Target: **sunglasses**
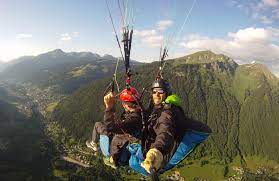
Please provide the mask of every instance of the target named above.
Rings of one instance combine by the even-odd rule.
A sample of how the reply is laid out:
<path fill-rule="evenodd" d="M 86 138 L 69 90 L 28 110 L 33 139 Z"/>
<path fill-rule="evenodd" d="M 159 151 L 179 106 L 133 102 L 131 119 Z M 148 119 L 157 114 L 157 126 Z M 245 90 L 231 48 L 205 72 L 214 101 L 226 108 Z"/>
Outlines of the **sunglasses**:
<path fill-rule="evenodd" d="M 153 90 L 152 93 L 155 94 L 159 93 L 160 94 L 164 94 L 165 93 L 164 90 Z"/>

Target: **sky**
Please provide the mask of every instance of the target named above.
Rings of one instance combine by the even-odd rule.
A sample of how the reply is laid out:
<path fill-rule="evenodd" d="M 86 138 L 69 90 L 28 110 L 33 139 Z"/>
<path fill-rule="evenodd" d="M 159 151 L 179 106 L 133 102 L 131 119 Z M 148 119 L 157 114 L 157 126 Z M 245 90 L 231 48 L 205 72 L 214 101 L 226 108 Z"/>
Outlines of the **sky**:
<path fill-rule="evenodd" d="M 250 63 L 254 61 L 267 65 L 279 77 L 279 0 L 151 0 L 119 0 L 121 8 L 126 3 L 127 10 L 126 23 L 134 29 L 134 33 L 131 54 L 131 58 L 140 61 L 149 62 L 158 60 L 161 44 L 168 45 L 169 49 L 169 57 L 180 57 L 201 50 L 210 50 L 216 53 L 222 53 L 231 57 L 239 64 Z M 101 55 L 108 54 L 115 56 L 121 56 L 115 37 L 105 0 L 0 0 L 0 61 L 6 62 L 24 55 L 38 55 L 59 48 L 66 52 L 79 51 L 90 51 Z M 118 35 L 121 30 L 121 17 L 124 13 L 119 10 L 118 0 L 107 0 Z"/>

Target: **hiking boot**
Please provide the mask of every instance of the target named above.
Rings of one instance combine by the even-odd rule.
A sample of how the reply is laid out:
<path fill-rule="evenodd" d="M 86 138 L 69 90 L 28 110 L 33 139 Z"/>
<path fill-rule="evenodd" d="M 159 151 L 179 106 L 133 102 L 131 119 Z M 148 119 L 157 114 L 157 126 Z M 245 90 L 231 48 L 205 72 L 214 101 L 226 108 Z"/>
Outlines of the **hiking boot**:
<path fill-rule="evenodd" d="M 116 169 L 117 169 L 117 166 L 116 166 L 114 161 L 112 157 L 103 157 L 104 164 L 111 167 L 111 168 Z"/>
<path fill-rule="evenodd" d="M 93 149 L 96 153 L 98 150 L 98 148 L 96 143 L 92 141 L 87 140 L 86 143 L 86 145 L 87 147 Z"/>

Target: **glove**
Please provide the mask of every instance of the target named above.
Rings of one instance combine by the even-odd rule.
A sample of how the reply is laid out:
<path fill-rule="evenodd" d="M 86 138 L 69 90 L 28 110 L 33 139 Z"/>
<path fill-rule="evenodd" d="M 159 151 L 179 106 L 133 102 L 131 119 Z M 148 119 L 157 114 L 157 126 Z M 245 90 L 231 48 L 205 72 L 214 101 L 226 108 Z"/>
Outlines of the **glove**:
<path fill-rule="evenodd" d="M 108 108 L 108 110 L 112 108 L 114 106 L 115 102 L 114 94 L 111 92 L 109 93 L 105 96 L 104 97 L 104 103 L 107 110 Z"/>
<path fill-rule="evenodd" d="M 159 169 L 161 165 L 163 160 L 163 156 L 161 152 L 157 149 L 155 148 L 153 148 L 149 150 L 146 155 L 146 159 L 141 163 L 141 166 L 149 173 L 151 172 L 151 168 L 155 168 L 153 169 L 157 170 Z"/>

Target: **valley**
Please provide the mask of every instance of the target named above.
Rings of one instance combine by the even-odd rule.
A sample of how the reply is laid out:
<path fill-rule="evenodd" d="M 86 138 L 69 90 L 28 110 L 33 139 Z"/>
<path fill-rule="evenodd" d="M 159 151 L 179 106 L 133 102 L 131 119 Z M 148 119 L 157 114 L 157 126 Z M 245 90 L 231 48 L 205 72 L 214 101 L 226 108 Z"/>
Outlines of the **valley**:
<path fill-rule="evenodd" d="M 207 141 L 202 144 L 179 165 L 161 176 L 162 179 L 177 180 L 181 179 L 188 180 L 279 180 L 277 144 L 278 133 L 276 133 L 279 104 L 278 80 L 264 68 L 260 65 L 237 65 L 230 59 L 225 56 L 220 56 L 207 52 L 200 52 L 174 61 L 168 60 L 164 75 L 171 81 L 175 91 L 183 100 L 183 107 L 187 116 L 206 123 L 213 129 L 213 133 Z M 40 154 L 40 157 L 29 157 L 29 161 L 33 161 L 35 166 L 40 159 L 46 159 L 39 175 L 33 174 L 33 168 L 26 168 L 19 177 L 24 178 L 35 178 L 60 179 L 65 180 L 69 178 L 88 179 L 96 176 L 101 179 L 110 178 L 129 180 L 143 177 L 128 168 L 121 168 L 116 171 L 109 168 L 102 164 L 102 158 L 100 154 L 95 154 L 85 146 L 85 140 L 90 136 L 94 122 L 102 118 L 103 107 L 102 96 L 104 89 L 110 80 L 111 73 L 102 78 L 90 81 L 85 84 L 74 89 L 72 94 L 60 91 L 64 84 L 57 86 L 57 82 L 44 86 L 28 81 L 17 81 L 9 79 L 0 81 L 0 100 L 5 102 L 4 107 L 8 110 L 1 113 L 3 118 L 0 145 L 1 155 L 14 155 L 16 147 L 10 146 L 19 142 L 26 143 L 26 149 L 22 154 L 29 155 Z M 135 68 L 138 73 L 134 79 L 134 85 L 140 89 L 144 87 L 147 83 L 152 81 L 153 75 L 149 72 L 156 72 L 158 64 L 156 62 L 145 66 L 139 66 Z M 10 178 L 14 172 L 3 175 L 4 171 L 11 168 L 4 165 L 8 162 L 1 162 L 0 178 Z M 24 138 L 24 141 L 13 138 L 18 129 L 23 132 L 17 136 Z M 18 164 L 22 164 L 22 157 L 18 157 Z M 28 136 L 39 138 L 36 142 Z M 200 59 L 204 59 L 202 63 L 194 63 Z M 262 120 L 267 120 L 268 124 L 263 125 Z M 118 80 L 122 82 L 121 73 Z M 14 114 L 11 110 L 19 113 Z M 86 77 L 87 73 L 81 75 Z M 9 109 L 7 105 L 12 105 Z M 19 120 L 24 120 L 19 124 Z"/>

